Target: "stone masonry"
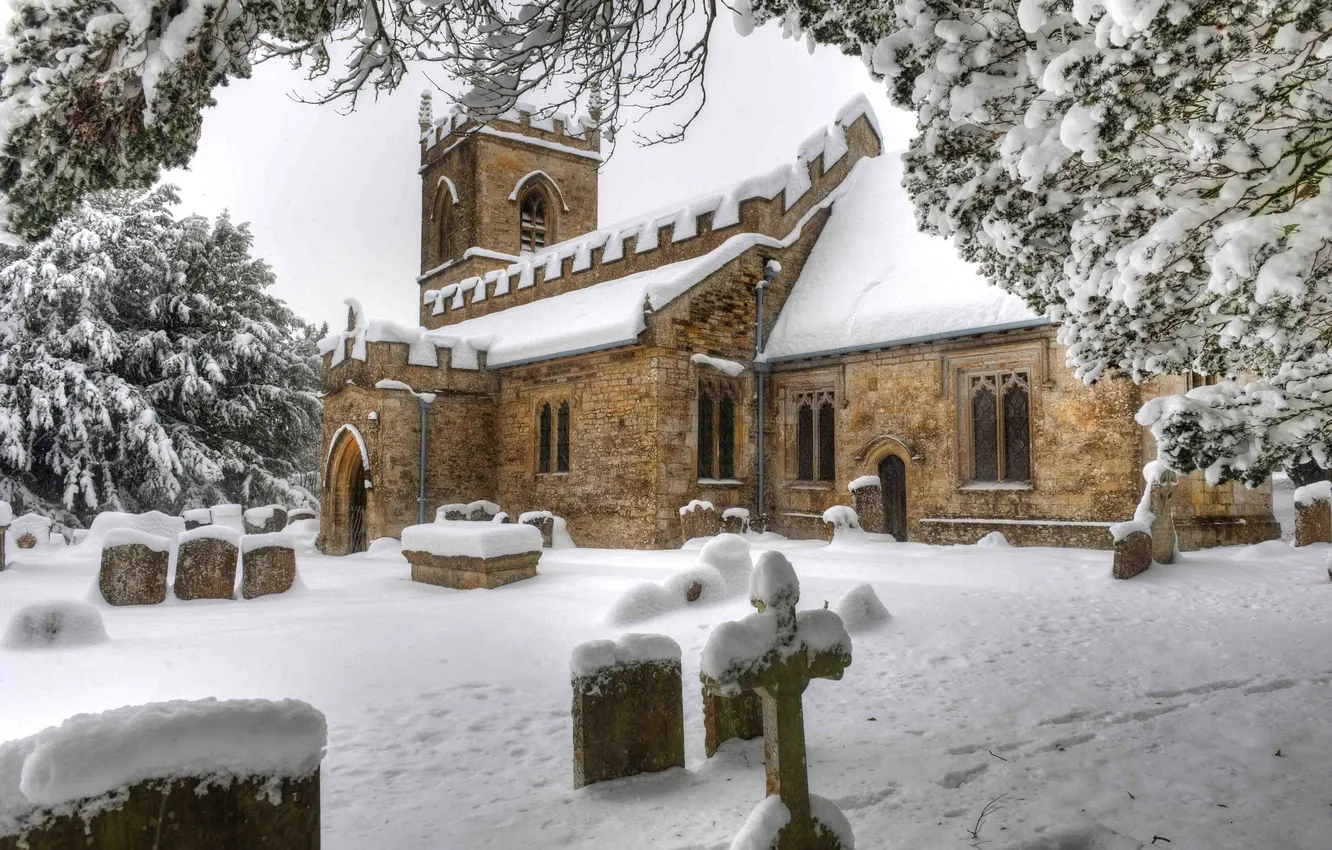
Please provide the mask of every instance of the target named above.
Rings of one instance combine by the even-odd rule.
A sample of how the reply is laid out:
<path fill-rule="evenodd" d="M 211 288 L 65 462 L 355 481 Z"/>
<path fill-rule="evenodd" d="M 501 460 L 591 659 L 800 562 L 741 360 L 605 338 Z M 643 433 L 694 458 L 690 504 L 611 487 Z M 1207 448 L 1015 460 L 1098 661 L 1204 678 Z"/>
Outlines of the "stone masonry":
<path fill-rule="evenodd" d="M 572 679 L 573 751 L 574 789 L 598 782 L 685 766 L 682 682 L 679 655 L 673 660 L 659 659 L 611 663 L 598 669 L 576 672 Z"/>
<path fill-rule="evenodd" d="M 421 295 L 421 324 L 442 327 L 707 254 L 741 233 L 761 234 L 768 240 L 727 260 L 678 298 L 648 314 L 639 337 L 620 346 L 498 368 L 454 366 L 449 348 L 437 348 L 438 366 L 423 365 L 404 342 L 368 341 L 324 356 L 325 471 L 319 539 L 323 552 L 351 552 L 351 516 L 363 502 L 364 544 L 418 523 L 420 407 L 413 393 L 376 386 L 386 378 L 436 396 L 426 411 L 426 505 L 494 498 L 511 517 L 537 509 L 562 515 L 576 545 L 668 549 L 697 534 L 683 528 L 678 508 L 696 499 L 749 510 L 755 523 L 790 537 L 828 537 L 821 513 L 832 505 L 853 503 L 869 531 L 883 526 L 883 498 L 871 492 L 848 496 L 847 485 L 895 454 L 905 466 L 907 540 L 970 545 L 996 530 L 1014 544 L 1110 548 L 1108 527 L 1133 516 L 1141 489 L 1141 467 L 1156 451 L 1133 415 L 1148 397 L 1178 390 L 1166 380 L 1142 387 L 1112 379 L 1087 388 L 1068 371 L 1053 328 L 1038 325 L 770 365 L 770 371 L 754 371 L 755 284 L 770 258 L 783 266 L 765 293 L 765 336 L 770 333 L 829 216 L 814 207 L 836 191 L 859 160 L 881 153 L 881 140 L 863 116 L 846 127 L 847 153 L 825 170 L 821 155 L 808 164 L 811 188 L 786 209 L 784 193 L 742 202 L 739 225 L 713 229 L 713 213 L 699 214 L 677 241 L 675 224 L 660 226 L 654 248 L 609 254 L 604 246 L 558 258 L 498 292 L 496 280 L 440 297 L 446 288 L 519 262 L 519 200 L 528 188 L 538 188 L 548 200 L 548 244 L 580 236 L 596 228 L 599 137 L 566 121 L 518 111 L 480 131 L 460 117 L 422 126 Z M 1031 481 L 1013 486 L 979 486 L 970 481 L 964 389 L 968 375 L 995 370 L 1023 370 L 1030 378 Z M 1197 475 L 1181 477 L 1172 513 L 1181 550 L 1275 537 L 1269 488 L 1207 487 Z M 835 400 L 834 481 L 797 481 L 794 397 L 811 390 L 831 392 Z M 698 479 L 699 383 L 723 382 L 735 400 L 735 476 L 724 479 Z M 546 404 L 570 407 L 569 469 L 538 472 L 535 422 Z M 757 504 L 757 434 L 765 432 L 766 505 Z M 700 352 L 745 366 L 735 377 L 691 359 Z M 766 410 L 756 408 L 759 378 L 766 382 Z"/>
<path fill-rule="evenodd" d="M 293 586 L 296 573 L 295 550 L 286 546 L 271 545 L 244 551 L 242 555 L 242 595 L 246 600 L 266 595 L 284 593 Z"/>
<path fill-rule="evenodd" d="M 748 740 L 763 736 L 763 715 L 762 702 L 757 692 L 745 691 L 734 697 L 729 697 L 710 691 L 704 686 L 703 695 L 705 737 L 705 755 L 709 758 L 713 757 L 725 741 L 733 739 Z"/>
<path fill-rule="evenodd" d="M 1129 579 L 1147 570 L 1152 564 L 1152 537 L 1144 531 L 1133 531 L 1114 543 L 1114 555 L 1112 573 L 1114 579 Z"/>
<path fill-rule="evenodd" d="M 61 810 L 50 817 L 33 819 L 39 825 L 0 836 L 0 850 L 70 850 L 75 847 L 97 850 L 215 850 L 219 848 L 242 848 L 282 850 L 317 850 L 320 846 L 320 778 L 317 770 L 309 777 L 272 779 L 268 777 L 239 778 L 222 785 L 207 778 L 192 777 L 161 781 L 145 781 L 129 786 L 118 804 L 96 806 L 86 821 L 79 813 L 79 803 Z"/>
<path fill-rule="evenodd" d="M 166 599 L 169 556 L 169 550 L 157 551 L 142 543 L 127 543 L 122 545 L 107 546 L 102 549 L 99 576 L 99 589 L 104 601 L 114 606 L 158 604 Z"/>
<path fill-rule="evenodd" d="M 213 538 L 189 539 L 179 544 L 176 572 L 173 588 L 175 596 L 182 600 L 205 599 L 233 599 L 239 552 L 238 545 L 230 540 Z"/>

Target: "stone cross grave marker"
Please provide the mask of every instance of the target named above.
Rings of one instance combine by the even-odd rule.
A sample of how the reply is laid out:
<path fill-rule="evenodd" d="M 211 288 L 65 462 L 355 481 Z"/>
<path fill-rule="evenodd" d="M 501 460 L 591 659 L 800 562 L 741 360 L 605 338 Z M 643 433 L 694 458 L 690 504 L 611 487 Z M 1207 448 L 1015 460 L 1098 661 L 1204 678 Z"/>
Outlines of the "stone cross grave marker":
<path fill-rule="evenodd" d="M 780 552 L 768 551 L 760 558 L 750 580 L 751 603 L 759 610 L 740 621 L 721 624 L 709 638 L 703 652 L 701 675 L 706 690 L 729 697 L 752 689 L 762 700 L 766 795 L 779 795 L 791 818 L 778 833 L 773 846 L 779 850 L 803 850 L 847 847 L 830 825 L 814 818 L 809 793 L 803 720 L 802 695 L 813 678 L 840 679 L 851 662 L 851 641 L 839 616 L 829 610 L 796 611 L 800 584 L 790 563 Z"/>

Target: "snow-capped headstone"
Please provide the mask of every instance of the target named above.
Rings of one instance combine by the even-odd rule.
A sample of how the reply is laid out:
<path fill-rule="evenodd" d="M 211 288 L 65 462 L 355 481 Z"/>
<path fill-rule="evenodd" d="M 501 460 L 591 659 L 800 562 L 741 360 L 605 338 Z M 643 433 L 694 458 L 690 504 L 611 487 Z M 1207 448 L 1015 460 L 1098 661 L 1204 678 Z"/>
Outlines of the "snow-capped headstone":
<path fill-rule="evenodd" d="M 284 593 L 294 585 L 296 574 L 296 562 L 294 541 L 289 534 L 279 533 L 247 535 L 241 539 L 242 563 L 242 595 L 246 600 L 266 595 Z"/>
<path fill-rule="evenodd" d="M 542 550 L 542 536 L 536 527 L 523 523 L 500 523 L 437 519 L 435 523 L 410 526 L 403 530 L 401 536 L 403 555 L 411 565 L 412 581 L 459 589 L 495 588 L 518 581 L 535 577 Z"/>
<path fill-rule="evenodd" d="M 575 646 L 571 658 L 574 787 L 685 765 L 681 649 L 675 641 L 663 635 L 626 634 L 617 641 L 597 640 Z"/>
<path fill-rule="evenodd" d="M 730 507 L 722 511 L 722 533 L 740 535 L 749 530 L 750 512 L 747 508 L 739 507 Z"/>
<path fill-rule="evenodd" d="M 489 522 L 502 513 L 500 507 L 497 503 L 487 500 L 476 500 L 466 505 L 466 518 L 470 521 Z"/>
<path fill-rule="evenodd" d="M 699 553 L 699 562 L 714 568 L 721 574 L 726 584 L 727 593 L 731 595 L 740 595 L 747 592 L 753 568 L 750 543 L 739 535 L 724 532 L 708 542 Z"/>
<path fill-rule="evenodd" d="M 245 510 L 243 517 L 246 534 L 269 534 L 282 531 L 286 527 L 288 516 L 285 507 L 275 504 Z"/>
<path fill-rule="evenodd" d="M 1152 538 L 1148 527 L 1136 521 L 1131 521 L 1110 526 L 1114 547 L 1112 574 L 1115 579 L 1129 579 L 1147 570 L 1152 562 Z"/>
<path fill-rule="evenodd" d="M 5 545 L 7 529 L 13 520 L 12 510 L 8 502 L 0 500 L 0 571 L 4 571 L 6 564 L 6 550 Z"/>
<path fill-rule="evenodd" d="M 242 506 L 238 504 L 220 504 L 213 506 L 210 510 L 212 524 L 231 528 L 240 533 L 244 533 L 243 512 Z"/>
<path fill-rule="evenodd" d="M 852 507 L 858 517 L 860 526 L 866 531 L 885 534 L 888 530 L 886 520 L 881 479 L 876 475 L 866 475 L 852 480 L 848 485 L 851 496 Z"/>
<path fill-rule="evenodd" d="M 109 604 L 117 606 L 156 604 L 163 602 L 166 597 L 170 549 L 170 540 L 128 528 L 115 528 L 103 536 L 98 586 L 103 599 Z"/>
<path fill-rule="evenodd" d="M 200 509 L 192 509 L 183 511 L 181 517 L 184 522 L 186 532 L 200 527 L 207 526 L 212 524 L 212 517 L 211 510 L 206 508 Z"/>
<path fill-rule="evenodd" d="M 681 519 L 682 543 L 697 538 L 707 538 L 715 536 L 720 532 L 722 523 L 721 514 L 710 501 L 694 499 L 679 509 Z"/>
<path fill-rule="evenodd" d="M 305 520 L 317 520 L 318 516 L 315 510 L 311 508 L 295 508 L 288 511 L 287 521 L 289 525 L 298 521 Z"/>
<path fill-rule="evenodd" d="M 825 510 L 822 517 L 824 523 L 830 526 L 832 540 L 846 539 L 860 534 L 862 530 L 857 512 L 853 508 L 842 505 L 835 505 Z"/>
<path fill-rule="evenodd" d="M 841 618 L 846 629 L 850 633 L 875 629 L 887 623 L 891 618 L 890 612 L 879 598 L 871 584 L 863 583 L 854 586 L 832 606 L 832 610 Z"/>
<path fill-rule="evenodd" d="M 531 511 L 520 514 L 519 523 L 535 526 L 541 532 L 543 543 L 543 548 L 551 548 L 553 543 L 554 515 L 549 511 Z"/>
<path fill-rule="evenodd" d="M 706 690 L 727 696 L 755 690 L 763 702 L 765 767 L 768 796 L 779 795 L 789 817 L 770 846 L 781 850 L 851 847 L 846 823 L 831 803 L 819 801 L 828 814 L 822 818 L 813 809 L 808 782 L 801 696 L 813 678 L 840 679 L 851 662 L 851 641 L 838 614 L 821 609 L 796 613 L 800 583 L 788 560 L 779 551 L 764 552 L 751 576 L 750 598 L 758 612 L 738 621 L 724 623 L 712 632 L 703 650 L 700 674 Z"/>
<path fill-rule="evenodd" d="M 1300 547 L 1318 543 L 1332 542 L 1332 481 L 1319 481 L 1297 488 L 1294 493 L 1295 521 L 1295 533 L 1294 546 Z"/>
<path fill-rule="evenodd" d="M 283 848 L 287 850 L 313 850 L 319 846 L 319 766 L 328 738 L 323 714 L 299 700 L 202 700 L 130 706 L 98 714 L 81 714 L 25 739 L 0 743 L 0 831 L 0 849 L 63 850 L 67 848 L 153 848 L 157 850 L 212 850 L 216 848 Z"/>
<path fill-rule="evenodd" d="M 174 595 L 180 600 L 209 599 L 233 599 L 241 536 L 227 527 L 206 525 L 179 535 L 176 572 L 173 587 Z"/>
<path fill-rule="evenodd" d="M 763 736 L 763 716 L 761 699 L 755 691 L 744 691 L 737 695 L 729 697 L 710 690 L 705 684 L 702 689 L 705 739 L 705 757 L 712 758 L 725 741 L 733 739 L 749 740 Z"/>
<path fill-rule="evenodd" d="M 1176 533 L 1173 518 L 1173 497 L 1177 487 L 1178 475 L 1158 460 L 1145 464 L 1143 472 L 1146 485 L 1144 493 L 1133 519 L 1149 526 L 1152 539 L 1152 560 L 1165 565 L 1174 563 L 1177 546 Z"/>

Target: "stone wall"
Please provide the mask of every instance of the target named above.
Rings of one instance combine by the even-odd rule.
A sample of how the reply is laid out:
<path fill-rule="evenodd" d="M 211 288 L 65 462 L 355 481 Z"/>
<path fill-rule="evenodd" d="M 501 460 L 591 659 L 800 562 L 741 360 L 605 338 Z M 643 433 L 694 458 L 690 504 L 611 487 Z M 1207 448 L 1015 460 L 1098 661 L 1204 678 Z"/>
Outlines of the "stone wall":
<path fill-rule="evenodd" d="M 1048 545 L 1049 527 L 921 525 L 925 518 L 1044 519 L 1096 522 L 1118 521 L 1131 517 L 1141 492 L 1140 429 L 1132 418 L 1140 403 L 1137 387 L 1126 381 L 1106 381 L 1088 389 L 1065 368 L 1051 329 L 1036 328 L 843 356 L 836 359 L 774 366 L 771 416 L 775 422 L 771 479 L 776 500 L 773 530 L 792 536 L 811 536 L 811 526 L 828 506 L 849 503 L 848 482 L 862 475 L 878 475 L 878 464 L 888 453 L 899 455 L 906 465 L 908 539 L 972 543 L 989 530 L 1001 530 L 1012 542 Z M 968 486 L 969 468 L 963 437 L 965 375 L 972 370 L 1027 369 L 1031 379 L 1032 479 L 1029 487 Z M 836 408 L 836 481 L 797 483 L 793 398 L 799 391 L 833 389 Z M 1104 528 L 1085 536 L 1103 547 Z"/>
<path fill-rule="evenodd" d="M 329 440 L 344 422 L 355 425 L 364 437 L 370 458 L 370 476 L 373 486 L 367 493 L 367 539 L 399 536 L 403 528 L 418 522 L 420 413 L 416 396 L 401 390 L 368 390 L 358 386 L 344 386 L 340 391 L 325 398 L 324 449 L 327 457 Z M 497 488 L 495 474 L 498 452 L 495 402 L 487 395 L 440 391 L 427 414 L 427 521 L 433 519 L 435 506 L 496 496 Z M 338 509 L 337 499 L 325 499 L 320 530 L 331 543 L 345 535 L 346 512 Z M 333 483 L 325 469 L 324 491 L 327 496 Z M 335 544 L 327 551 L 339 551 Z"/>

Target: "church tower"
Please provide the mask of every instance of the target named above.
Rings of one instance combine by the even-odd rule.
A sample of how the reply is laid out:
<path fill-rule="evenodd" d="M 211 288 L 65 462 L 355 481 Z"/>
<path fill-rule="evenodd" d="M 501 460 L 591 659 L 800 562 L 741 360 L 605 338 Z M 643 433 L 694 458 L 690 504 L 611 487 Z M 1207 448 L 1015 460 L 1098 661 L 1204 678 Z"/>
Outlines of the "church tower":
<path fill-rule="evenodd" d="M 524 103 L 484 125 L 460 108 L 441 118 L 434 118 L 428 93 L 422 97 L 420 124 L 422 195 L 420 292 L 436 289 L 510 265 L 523 253 L 537 253 L 547 246 L 597 229 L 598 168 L 601 162 L 599 131 L 560 112 L 546 117 Z M 431 328 L 449 320 L 422 304 L 421 325 Z"/>

